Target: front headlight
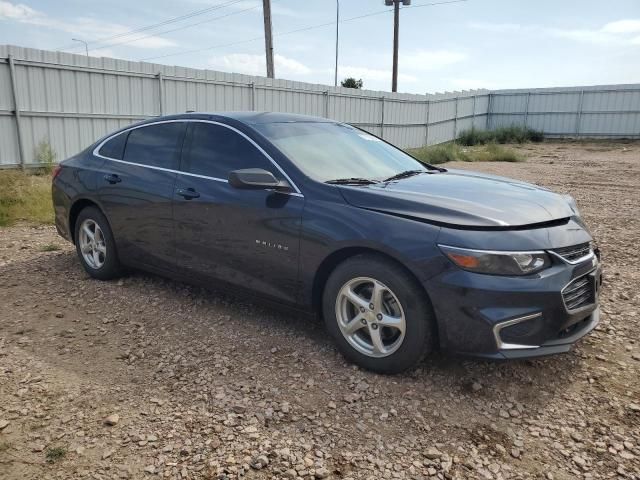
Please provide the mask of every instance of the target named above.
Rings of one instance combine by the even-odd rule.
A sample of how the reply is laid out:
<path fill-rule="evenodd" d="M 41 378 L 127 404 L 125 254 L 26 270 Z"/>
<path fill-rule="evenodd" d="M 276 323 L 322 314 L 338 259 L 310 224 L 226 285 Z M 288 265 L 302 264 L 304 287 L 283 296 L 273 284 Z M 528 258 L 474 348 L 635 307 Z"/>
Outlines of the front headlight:
<path fill-rule="evenodd" d="M 488 251 L 467 249 L 442 245 L 438 246 L 448 258 L 461 268 L 477 273 L 499 275 L 526 275 L 538 272 L 550 266 L 551 261 L 548 255 L 544 251 L 526 252 L 510 252 Z"/>

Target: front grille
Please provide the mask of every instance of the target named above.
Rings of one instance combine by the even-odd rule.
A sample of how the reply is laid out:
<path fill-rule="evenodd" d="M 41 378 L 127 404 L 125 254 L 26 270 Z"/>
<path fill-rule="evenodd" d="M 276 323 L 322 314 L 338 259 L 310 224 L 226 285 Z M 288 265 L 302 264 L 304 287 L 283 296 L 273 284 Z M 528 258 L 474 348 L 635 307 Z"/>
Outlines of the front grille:
<path fill-rule="evenodd" d="M 562 292 L 563 297 L 566 308 L 570 311 L 595 303 L 595 292 L 594 277 L 591 275 L 585 275 L 571 282 Z"/>
<path fill-rule="evenodd" d="M 588 255 L 591 251 L 591 244 L 588 242 L 572 246 L 552 249 L 552 251 L 566 260 L 570 262 L 573 262 Z"/>

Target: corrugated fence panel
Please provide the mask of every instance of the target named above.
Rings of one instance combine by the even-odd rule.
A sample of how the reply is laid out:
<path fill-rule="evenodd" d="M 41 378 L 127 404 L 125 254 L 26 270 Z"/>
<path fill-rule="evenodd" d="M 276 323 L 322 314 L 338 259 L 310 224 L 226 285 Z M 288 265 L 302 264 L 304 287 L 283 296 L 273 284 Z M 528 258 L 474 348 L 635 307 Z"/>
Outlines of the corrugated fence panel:
<path fill-rule="evenodd" d="M 120 127 L 149 117 L 189 111 L 236 111 L 249 110 L 289 112 L 330 118 L 359 126 L 401 147 L 414 147 L 451 141 L 464 130 L 526 124 L 551 136 L 640 137 L 640 85 L 621 85 L 489 91 L 481 90 L 422 95 L 360 90 L 238 74 L 79 55 L 0 45 L 0 167 L 38 163 L 35 152 L 40 142 L 49 142 L 60 160 L 73 155 L 100 137 Z M 24 158 L 20 159 L 9 55 L 13 57 Z"/>

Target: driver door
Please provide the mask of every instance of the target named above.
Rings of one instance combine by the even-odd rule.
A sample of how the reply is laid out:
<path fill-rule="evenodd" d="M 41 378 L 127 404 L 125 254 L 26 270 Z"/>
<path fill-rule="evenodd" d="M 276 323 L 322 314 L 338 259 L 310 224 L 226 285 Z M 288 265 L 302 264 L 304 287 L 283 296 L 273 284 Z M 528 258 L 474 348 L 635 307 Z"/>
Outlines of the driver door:
<path fill-rule="evenodd" d="M 175 226 L 177 263 L 185 273 L 205 281 L 216 280 L 286 302 L 296 303 L 298 292 L 299 232 L 304 200 L 301 195 L 262 190 L 243 190 L 232 187 L 227 180 L 230 171 L 245 168 L 263 168 L 273 173 L 280 180 L 283 175 L 254 143 L 234 128 L 221 123 L 201 122 L 190 122 L 186 134 L 178 177 L 175 185 L 173 203 L 173 217 Z"/>

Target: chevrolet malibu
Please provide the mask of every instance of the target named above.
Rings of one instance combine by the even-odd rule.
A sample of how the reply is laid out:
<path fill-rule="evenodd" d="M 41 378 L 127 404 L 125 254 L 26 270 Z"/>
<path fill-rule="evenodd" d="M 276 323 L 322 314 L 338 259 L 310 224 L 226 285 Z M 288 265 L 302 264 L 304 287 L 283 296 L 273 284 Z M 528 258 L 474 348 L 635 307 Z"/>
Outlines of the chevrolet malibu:
<path fill-rule="evenodd" d="M 426 165 L 376 136 L 351 126 L 326 119 L 289 114 L 247 112 L 216 114 L 186 114 L 152 119 L 114 132 L 58 166 L 53 175 L 53 199 L 58 233 L 75 244 L 79 261 L 90 276 L 102 280 L 114 279 L 129 267 L 208 286 L 214 283 L 322 316 L 340 351 L 351 361 L 374 372 L 393 373 L 410 368 L 435 349 L 495 359 L 532 357 L 565 352 L 599 322 L 598 293 L 601 281 L 600 257 L 573 199 L 527 183 L 496 176 Z"/>

